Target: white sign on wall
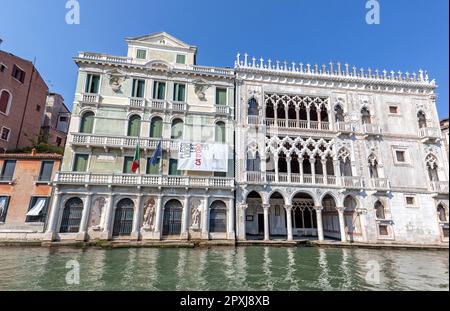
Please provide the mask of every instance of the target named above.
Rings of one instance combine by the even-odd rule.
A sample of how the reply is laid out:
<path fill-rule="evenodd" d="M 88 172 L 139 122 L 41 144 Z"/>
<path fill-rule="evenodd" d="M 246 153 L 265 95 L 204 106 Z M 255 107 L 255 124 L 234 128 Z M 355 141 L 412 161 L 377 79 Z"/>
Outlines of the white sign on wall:
<path fill-rule="evenodd" d="M 178 170 L 196 171 L 217 172 L 228 172 L 228 145 L 222 144 L 201 143 L 181 142 L 179 147 L 178 166 Z"/>

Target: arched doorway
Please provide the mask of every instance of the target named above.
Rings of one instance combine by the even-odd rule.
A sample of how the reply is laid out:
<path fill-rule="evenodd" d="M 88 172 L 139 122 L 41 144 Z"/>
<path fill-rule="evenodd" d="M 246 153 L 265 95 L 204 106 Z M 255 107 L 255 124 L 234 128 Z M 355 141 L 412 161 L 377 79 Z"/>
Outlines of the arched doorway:
<path fill-rule="evenodd" d="M 292 201 L 292 215 L 293 235 L 298 237 L 313 236 L 317 236 L 317 217 L 315 207 L 314 200 L 309 194 L 303 193 L 297 193 L 294 197 Z"/>
<path fill-rule="evenodd" d="M 286 218 L 285 205 L 285 201 L 282 195 L 278 192 L 274 192 L 271 196 L 269 200 L 270 207 L 269 210 L 269 237 L 275 239 L 287 239 L 287 229 L 286 225 L 287 223 Z"/>
<path fill-rule="evenodd" d="M 360 218 L 356 210 L 357 208 L 357 201 L 350 195 L 345 198 L 344 203 L 345 210 L 344 212 L 345 228 L 348 240 L 351 241 L 359 240 L 361 236 L 361 227 Z"/>
<path fill-rule="evenodd" d="M 210 224 L 209 229 L 210 233 L 226 233 L 227 231 L 227 207 L 225 203 L 221 201 L 216 201 L 211 204 L 210 213 Z"/>
<path fill-rule="evenodd" d="M 254 240 L 257 239 L 264 239 L 264 213 L 262 205 L 262 199 L 260 195 L 255 191 L 251 191 L 247 197 L 246 202 L 247 206 L 245 218 L 245 223 L 246 239 Z"/>
<path fill-rule="evenodd" d="M 163 236 L 181 235 L 182 210 L 182 204 L 177 200 L 169 200 L 165 205 L 164 209 L 163 228 Z"/>
<path fill-rule="evenodd" d="M 115 212 L 114 221 L 113 233 L 113 237 L 127 236 L 131 235 L 134 212 L 134 202 L 130 199 L 122 199 L 117 205 Z"/>
<path fill-rule="evenodd" d="M 322 203 L 323 211 L 322 209 L 323 228 L 323 232 L 325 237 L 336 239 L 341 239 L 340 230 L 339 216 L 335 199 L 331 195 L 327 195 L 322 199 Z"/>
<path fill-rule="evenodd" d="M 83 202 L 80 198 L 76 197 L 77 198 L 72 198 L 65 203 L 60 230 L 60 233 L 77 233 L 79 232 L 82 215 L 83 207 Z"/>

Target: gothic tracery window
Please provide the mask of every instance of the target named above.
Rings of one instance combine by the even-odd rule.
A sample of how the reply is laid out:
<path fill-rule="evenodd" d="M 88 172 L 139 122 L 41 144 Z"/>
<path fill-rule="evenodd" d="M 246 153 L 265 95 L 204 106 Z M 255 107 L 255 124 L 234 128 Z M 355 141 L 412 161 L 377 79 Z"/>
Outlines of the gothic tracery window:
<path fill-rule="evenodd" d="M 344 116 L 344 112 L 342 107 L 340 106 L 342 105 L 336 105 L 335 110 L 335 121 L 338 122 L 343 122 L 345 121 Z"/>
<path fill-rule="evenodd" d="M 379 178 L 378 171 L 378 164 L 376 156 L 373 154 L 372 153 L 369 157 L 368 161 L 369 167 L 369 173 L 371 178 Z"/>
<path fill-rule="evenodd" d="M 431 154 L 427 156 L 425 160 L 427 168 L 429 180 L 432 181 L 439 181 L 438 170 L 437 160 L 435 156 Z"/>
<path fill-rule="evenodd" d="M 368 108 L 364 107 L 361 111 L 361 116 L 362 124 L 371 124 L 371 119 L 370 110 L 369 112 Z"/>
<path fill-rule="evenodd" d="M 424 112 L 422 111 L 420 111 L 417 116 L 418 120 L 419 128 L 426 128 L 427 126 L 426 116 Z"/>

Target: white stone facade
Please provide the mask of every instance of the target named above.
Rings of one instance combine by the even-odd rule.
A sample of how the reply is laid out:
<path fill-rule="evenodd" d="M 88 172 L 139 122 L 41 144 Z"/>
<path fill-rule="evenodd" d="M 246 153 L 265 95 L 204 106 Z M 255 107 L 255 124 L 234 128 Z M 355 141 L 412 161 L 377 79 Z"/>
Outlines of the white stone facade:
<path fill-rule="evenodd" d="M 236 154 L 240 156 L 236 164 L 237 240 L 256 239 L 339 239 L 345 242 L 433 244 L 448 243 L 448 162 L 440 132 L 434 94 L 435 82 L 429 80 L 427 74 L 421 71 L 419 75 L 350 69 L 348 65 L 333 64 L 326 66 L 299 65 L 252 59 L 238 55 L 235 63 L 237 104 L 236 109 Z"/>
<path fill-rule="evenodd" d="M 62 170 L 55 179 L 56 190 L 46 236 L 48 240 L 163 240 L 259 240 L 332 239 L 348 242 L 431 244 L 448 243 L 448 162 L 442 142 L 434 95 L 435 84 L 424 71 L 417 74 L 357 70 L 336 63 L 327 67 L 291 64 L 237 57 L 234 69 L 196 66 L 196 49 L 165 33 L 127 39 L 129 56 L 122 57 L 84 52 L 75 58 L 79 71 L 74 109 Z M 229 145 L 229 171 L 224 174 L 173 171 L 180 140 L 214 141 L 218 139 Z M 136 144 L 140 144 L 140 171 L 135 174 L 124 171 Z M 163 153 L 159 172 L 146 168 L 161 140 Z"/>

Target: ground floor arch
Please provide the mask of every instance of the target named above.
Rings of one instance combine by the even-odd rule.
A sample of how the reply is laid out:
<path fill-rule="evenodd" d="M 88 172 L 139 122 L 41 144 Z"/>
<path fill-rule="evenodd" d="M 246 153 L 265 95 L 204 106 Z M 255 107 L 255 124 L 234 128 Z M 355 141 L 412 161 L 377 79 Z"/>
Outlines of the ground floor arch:
<path fill-rule="evenodd" d="M 323 233 L 325 238 L 340 239 L 341 237 L 340 222 L 339 215 L 337 207 L 337 203 L 334 197 L 328 194 L 323 197 L 321 204 L 322 204 Z"/>
<path fill-rule="evenodd" d="M 75 197 L 68 200 L 64 205 L 60 229 L 60 233 L 78 233 L 80 229 L 81 222 L 83 210 L 83 201 L 79 197 Z"/>
<path fill-rule="evenodd" d="M 300 192 L 295 195 L 292 201 L 292 217 L 293 235 L 298 237 L 313 236 L 318 236 L 317 229 L 317 217 L 314 200 L 310 195 L 306 193 Z"/>
<path fill-rule="evenodd" d="M 135 203 L 130 199 L 126 198 L 119 201 L 115 210 L 114 217 L 113 227 L 113 231 L 112 236 L 115 237 L 130 236 L 132 231 Z"/>
<path fill-rule="evenodd" d="M 210 207 L 209 228 L 209 232 L 212 233 L 226 233 L 227 231 L 227 207 L 226 205 L 223 201 L 217 200 L 212 203 Z"/>
<path fill-rule="evenodd" d="M 163 227 L 162 236 L 168 236 L 181 235 L 182 216 L 183 208 L 181 202 L 175 199 L 172 199 L 167 202 L 164 207 L 163 220 Z"/>

